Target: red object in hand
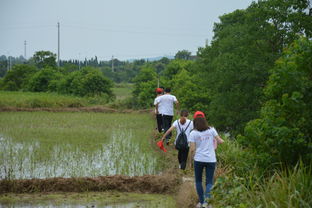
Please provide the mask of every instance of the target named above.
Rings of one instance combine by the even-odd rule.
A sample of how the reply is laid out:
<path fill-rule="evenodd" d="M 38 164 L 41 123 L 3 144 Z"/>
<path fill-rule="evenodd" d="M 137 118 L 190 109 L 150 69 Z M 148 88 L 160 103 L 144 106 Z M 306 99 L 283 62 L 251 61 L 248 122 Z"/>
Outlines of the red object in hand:
<path fill-rule="evenodd" d="M 157 142 L 157 146 L 162 150 L 165 152 L 166 152 L 168 151 L 164 148 L 163 141 L 161 140 Z"/>

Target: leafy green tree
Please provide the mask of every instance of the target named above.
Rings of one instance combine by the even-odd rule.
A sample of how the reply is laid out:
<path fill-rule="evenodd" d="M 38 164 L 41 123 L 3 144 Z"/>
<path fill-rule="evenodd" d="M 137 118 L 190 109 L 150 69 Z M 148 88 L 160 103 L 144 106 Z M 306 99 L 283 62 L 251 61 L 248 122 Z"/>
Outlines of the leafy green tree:
<path fill-rule="evenodd" d="M 90 67 L 85 67 L 79 71 L 75 71 L 69 74 L 61 80 L 59 86 L 58 90 L 60 93 L 71 94 L 81 96 L 102 96 L 100 95 L 105 94 L 110 97 L 108 99 L 113 100 L 114 98 L 112 90 L 113 85 L 112 81 L 107 78 L 97 69 Z"/>
<path fill-rule="evenodd" d="M 56 54 L 53 53 L 49 51 L 37 51 L 33 56 L 31 62 L 35 62 L 33 63 L 40 69 L 47 67 L 50 67 L 55 68 L 56 66 Z"/>
<path fill-rule="evenodd" d="M 24 89 L 26 86 L 30 77 L 38 70 L 33 66 L 32 66 L 24 64 L 17 64 L 12 67 L 12 70 L 8 71 L 4 78 L 3 79 L 2 84 L 0 87 L 1 89 L 6 90 L 14 91 Z"/>
<path fill-rule="evenodd" d="M 200 67 L 193 73 L 201 73 L 201 83 L 211 90 L 211 100 L 208 110 L 208 116 L 211 120 L 220 130 L 231 131 L 234 135 L 243 131 L 245 125 L 248 121 L 257 117 L 263 100 L 263 88 L 268 78 L 268 70 L 274 66 L 274 62 L 280 57 L 283 47 L 289 44 L 298 38 L 298 34 L 303 33 L 308 36 L 311 34 L 311 25 L 307 22 L 312 19 L 304 11 L 307 7 L 307 1 L 293 1 L 267 0 L 252 3 L 246 10 L 238 10 L 220 17 L 220 23 L 215 24 L 214 31 L 214 37 L 211 46 L 199 50 L 197 63 Z"/>
<path fill-rule="evenodd" d="M 162 72 L 161 74 L 163 79 L 167 81 L 168 82 L 173 79 L 174 76 L 179 73 L 182 69 L 188 70 L 190 69 L 192 64 L 193 64 L 193 61 L 178 59 L 176 60 L 174 60 L 169 63 Z"/>
<path fill-rule="evenodd" d="M 182 69 L 172 80 L 172 88 L 174 95 L 178 98 L 181 108 L 182 109 L 186 109 L 193 112 L 199 110 L 204 111 L 208 108 L 209 100 L 210 102 L 209 94 L 210 96 L 209 90 L 202 87 L 194 80 L 196 80 L 196 76 L 191 74 L 192 73 L 184 69 Z"/>
<path fill-rule="evenodd" d="M 175 55 L 175 59 L 178 59 L 189 60 L 191 56 L 191 52 L 190 52 L 186 50 L 181 50 L 183 51 L 178 51 Z"/>
<path fill-rule="evenodd" d="M 49 67 L 42 69 L 34 74 L 30 79 L 28 83 L 27 89 L 30 91 L 36 92 L 40 92 L 55 91 L 55 86 L 59 79 L 60 80 L 61 79 L 63 75 L 60 72 L 53 68 Z"/>
<path fill-rule="evenodd" d="M 155 96 L 155 90 L 157 86 L 157 75 L 154 69 L 145 66 L 133 80 L 134 84 L 133 96 L 137 103 L 138 107 L 140 107 L 147 108 L 152 106 Z"/>
<path fill-rule="evenodd" d="M 307 163 L 312 161 L 312 83 L 311 79 L 312 65 L 312 41 L 305 38 L 302 38 L 294 43 L 291 47 L 285 50 L 283 56 L 277 61 L 275 66 L 270 72 L 270 77 L 264 92 L 267 100 L 261 109 L 260 118 L 251 121 L 245 126 L 244 136 L 240 136 L 239 140 L 246 145 L 252 148 L 256 152 L 263 163 L 271 163 L 282 162 L 286 164 L 293 165 L 297 163 L 300 158 Z"/>

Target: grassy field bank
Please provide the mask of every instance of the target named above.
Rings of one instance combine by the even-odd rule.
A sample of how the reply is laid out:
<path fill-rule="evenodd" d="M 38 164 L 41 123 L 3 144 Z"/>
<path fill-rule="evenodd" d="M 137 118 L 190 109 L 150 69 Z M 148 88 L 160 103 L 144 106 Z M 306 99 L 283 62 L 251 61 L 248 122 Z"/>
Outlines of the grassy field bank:
<path fill-rule="evenodd" d="M 131 97 L 133 88 L 133 85 L 131 84 L 115 84 L 115 87 L 112 88 L 113 92 L 116 96 L 116 100 L 123 100 L 127 98 Z"/>
<path fill-rule="evenodd" d="M 81 193 L 60 192 L 56 193 L 34 194 L 12 194 L 0 195 L 0 202 L 3 206 L 14 207 L 38 207 L 42 208 L 47 207 L 96 207 L 119 208 L 135 208 L 139 207 L 144 208 L 158 208 L 162 207 L 166 208 L 175 207 L 175 202 L 172 196 L 155 194 L 143 194 L 124 192 L 85 192 Z"/>
<path fill-rule="evenodd" d="M 101 97 L 90 98 L 78 97 L 67 95 L 61 95 L 54 93 L 45 93 L 23 92 L 0 91 L 0 108 L 16 107 L 19 108 L 44 108 L 77 107 L 81 107 L 97 105 L 103 105 L 107 103 L 106 97 L 101 98 Z"/>
<path fill-rule="evenodd" d="M 161 170 L 162 164 L 160 156 L 153 152 L 150 145 L 150 137 L 153 126 L 153 121 L 148 114 L 141 114 L 137 113 L 127 114 L 121 114 L 115 113 L 111 114 L 95 113 L 76 113 L 60 112 L 56 113 L 44 112 L 1 112 L 0 117 L 0 179 L 8 178 L 12 179 L 29 178 L 64 177 L 76 177 L 123 174 L 133 176 L 133 175 L 156 174 Z"/>

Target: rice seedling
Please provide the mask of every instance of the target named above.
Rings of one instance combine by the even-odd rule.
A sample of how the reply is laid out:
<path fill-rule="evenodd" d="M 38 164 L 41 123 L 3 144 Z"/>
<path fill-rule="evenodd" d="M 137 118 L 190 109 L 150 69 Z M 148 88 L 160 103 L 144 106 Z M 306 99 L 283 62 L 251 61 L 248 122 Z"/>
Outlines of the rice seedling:
<path fill-rule="evenodd" d="M 160 156 L 153 153 L 149 143 L 150 129 L 152 129 L 153 122 L 147 114 L 112 114 L 90 113 L 76 113 L 22 112 L 16 113 L 12 112 L 0 113 L 0 179 L 44 178 L 51 177 L 75 177 L 109 175 L 113 175 L 120 174 L 132 176 L 136 175 L 155 174 L 161 170 Z"/>

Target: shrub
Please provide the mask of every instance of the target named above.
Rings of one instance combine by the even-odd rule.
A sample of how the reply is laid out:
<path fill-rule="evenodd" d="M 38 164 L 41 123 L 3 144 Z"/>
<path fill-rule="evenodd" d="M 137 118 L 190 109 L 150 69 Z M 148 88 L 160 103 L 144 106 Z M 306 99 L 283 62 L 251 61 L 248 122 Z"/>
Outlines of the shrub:
<path fill-rule="evenodd" d="M 11 91 L 15 91 L 20 90 L 25 88 L 30 78 L 37 70 L 34 66 L 32 66 L 24 64 L 17 64 L 12 67 L 12 70 L 8 71 L 7 73 L 0 84 L 0 89 Z"/>
<path fill-rule="evenodd" d="M 62 76 L 63 75 L 56 70 L 57 69 L 51 68 L 45 68 L 37 72 L 30 78 L 27 89 L 30 91 L 37 92 L 43 92 L 52 91 L 55 89 L 54 84 L 55 86 L 55 81 L 60 79 Z"/>
<path fill-rule="evenodd" d="M 284 50 L 283 56 L 277 61 L 275 66 L 271 71 L 270 78 L 264 91 L 267 99 L 261 110 L 260 118 L 250 121 L 245 128 L 244 135 L 239 137 L 239 141 L 247 146 L 251 147 L 259 156 L 265 167 L 269 164 L 281 162 L 288 165 L 296 165 L 300 158 L 308 165 L 312 160 L 312 111 L 312 84 L 311 80 L 312 60 L 312 41 L 302 38 L 294 43 L 289 49 Z"/>

